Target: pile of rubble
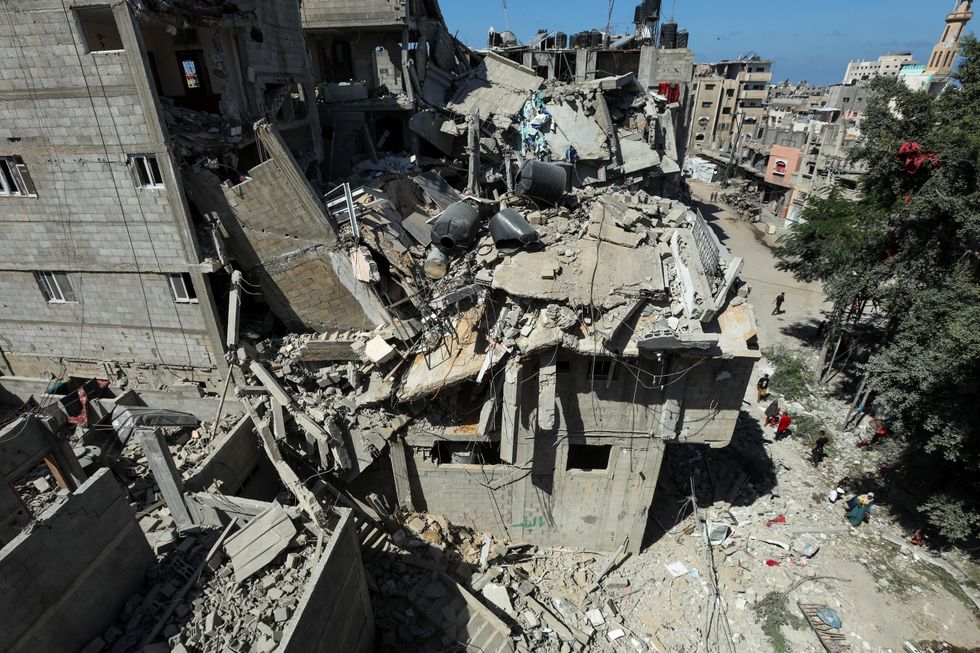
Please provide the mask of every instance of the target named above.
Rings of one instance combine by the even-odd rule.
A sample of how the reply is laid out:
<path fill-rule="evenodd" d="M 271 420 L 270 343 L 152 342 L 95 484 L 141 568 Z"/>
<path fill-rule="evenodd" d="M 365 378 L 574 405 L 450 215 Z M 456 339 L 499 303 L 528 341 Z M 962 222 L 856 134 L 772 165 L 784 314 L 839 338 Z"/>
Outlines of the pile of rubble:
<path fill-rule="evenodd" d="M 240 528 L 237 519 L 224 528 L 208 528 L 179 533 L 166 507 L 149 511 L 139 521 L 158 558 L 158 564 L 152 571 L 144 591 L 130 598 L 119 621 L 92 644 L 91 651 L 106 650 L 120 653 L 133 650 L 202 653 L 232 650 L 273 651 L 283 637 L 284 630 L 297 607 L 317 560 L 316 540 L 293 526 L 299 514 L 293 509 L 272 505 Z M 257 548 L 248 530 L 266 535 Z"/>
<path fill-rule="evenodd" d="M 451 392 L 458 383 L 492 377 L 505 362 L 551 348 L 637 358 L 644 341 L 708 347 L 719 338 L 703 328 L 726 303 L 728 291 L 740 265 L 740 259 L 703 257 L 710 234 L 702 218 L 681 202 L 626 188 L 566 190 L 566 185 L 545 189 L 549 202 L 525 194 L 498 201 L 479 200 L 460 195 L 434 172 L 407 179 L 394 175 L 377 179 L 376 186 L 355 191 L 356 224 L 337 216 L 339 233 L 354 253 L 355 270 L 383 296 L 400 299 L 391 303 L 392 322 L 373 330 L 295 335 L 256 342 L 253 354 L 287 392 L 293 404 L 321 428 L 339 438 L 350 433 L 358 461 L 368 465 L 376 452 L 385 448 L 388 436 L 414 418 L 435 429 L 453 421 Z M 424 411 L 414 407 L 421 399 L 444 398 Z M 483 433 L 492 415 L 481 414 L 478 420 Z M 630 258 L 634 265 L 615 264 Z"/>

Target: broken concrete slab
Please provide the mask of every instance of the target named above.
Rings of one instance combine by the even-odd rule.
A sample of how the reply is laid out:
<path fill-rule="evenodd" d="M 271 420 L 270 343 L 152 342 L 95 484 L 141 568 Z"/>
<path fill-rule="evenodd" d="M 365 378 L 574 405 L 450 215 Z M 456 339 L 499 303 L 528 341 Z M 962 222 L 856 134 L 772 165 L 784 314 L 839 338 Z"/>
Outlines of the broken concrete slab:
<path fill-rule="evenodd" d="M 499 54 L 489 52 L 481 64 L 456 82 L 452 98 L 445 107 L 460 116 L 468 116 L 478 109 L 484 117 L 495 115 L 510 117 L 518 115 L 531 94 L 540 88 L 544 81 L 531 69 L 515 63 Z"/>
<path fill-rule="evenodd" d="M 279 503 L 273 503 L 266 511 L 256 517 L 243 528 L 226 539 L 224 545 L 225 552 L 231 560 L 236 580 L 240 583 L 266 566 L 287 548 L 297 531 L 292 519 Z"/>

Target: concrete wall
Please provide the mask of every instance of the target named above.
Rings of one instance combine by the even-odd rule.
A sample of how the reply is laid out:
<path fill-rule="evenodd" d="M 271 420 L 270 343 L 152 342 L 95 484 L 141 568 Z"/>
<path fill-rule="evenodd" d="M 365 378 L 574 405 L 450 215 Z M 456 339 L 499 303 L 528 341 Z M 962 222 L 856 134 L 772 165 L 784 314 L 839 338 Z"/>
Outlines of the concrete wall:
<path fill-rule="evenodd" d="M 116 5 L 114 15 L 122 36 L 123 50 L 90 53 L 71 10 L 56 0 L 33 0 L 19 4 L 0 26 L 0 41 L 7 63 L 0 82 L 0 154 L 22 156 L 37 189 L 37 197 L 0 197 L 0 328 L 0 346 L 17 374 L 34 374 L 64 366 L 71 372 L 102 360 L 213 369 L 215 362 L 202 315 L 208 303 L 176 307 L 161 273 L 194 272 L 198 258 L 162 128 L 156 112 L 128 5 Z M 79 300 L 78 304 L 48 305 L 33 279 L 33 271 L 68 271 Z M 129 167 L 129 154 L 154 154 L 164 178 L 163 188 L 136 188 Z M 195 281 L 199 297 L 205 294 L 198 272 Z"/>
<path fill-rule="evenodd" d="M 295 164 L 289 160 L 272 158 L 249 170 L 249 180 L 235 186 L 210 184 L 204 172 L 188 175 L 188 184 L 194 188 L 195 203 L 217 212 L 230 232 L 232 247 L 245 272 L 257 279 L 271 308 L 288 326 L 296 330 L 311 329 L 323 331 L 357 328 L 379 323 L 382 318 L 381 309 L 367 287 L 354 279 L 350 261 L 345 254 L 335 251 L 336 237 L 325 211 L 311 189 L 297 184 Z"/>
<path fill-rule="evenodd" d="M 4 617 L 4 627 L 0 632 L 0 649 L 11 653 L 43 651 L 73 653 L 86 645 L 116 620 L 126 600 L 142 587 L 147 569 L 155 560 L 131 508 L 109 471 L 103 468 L 63 503 L 44 514 L 38 527 L 23 533 L 0 550 L 0 609 Z"/>
<path fill-rule="evenodd" d="M 557 426 L 551 431 L 540 429 L 537 421 L 541 408 L 536 364 L 527 363 L 520 374 L 516 416 L 511 418 L 505 408 L 501 427 L 508 428 L 512 419 L 516 437 L 515 464 L 483 465 L 438 464 L 431 458 L 431 435 L 410 432 L 406 440 L 411 445 L 407 471 L 416 508 L 440 513 L 455 523 L 466 524 L 513 540 L 547 546 L 566 545 L 612 551 L 629 538 L 630 550 L 639 552 L 665 449 L 669 441 L 725 446 L 730 442 L 754 363 L 752 358 L 717 359 L 664 355 L 664 363 L 642 359 L 619 362 L 609 382 L 590 378 L 591 358 L 562 354 L 556 360 L 568 370 L 558 373 L 556 393 Z M 592 471 L 570 463 L 571 448 L 609 446 L 608 465 Z M 391 483 L 379 470 L 369 470 L 368 475 L 378 485 Z"/>
<path fill-rule="evenodd" d="M 346 27 L 397 26 L 404 23 L 407 13 L 407 0 L 365 0 L 358 2 L 351 2 L 347 0 L 305 0 L 302 4 L 302 19 L 304 29 L 320 29 Z"/>
<path fill-rule="evenodd" d="M 184 484 L 188 490 L 207 490 L 213 482 L 218 482 L 221 493 L 228 495 L 236 494 L 248 477 L 253 474 L 262 457 L 260 444 L 251 419 L 246 417 L 241 420 L 236 427 L 215 445 L 211 453 L 193 476 L 187 479 Z"/>
<path fill-rule="evenodd" d="M 769 183 L 787 188 L 792 187 L 794 175 L 800 170 L 801 153 L 798 148 L 787 147 L 779 145 L 772 145 L 764 180 Z M 778 166 L 781 162 L 783 164 L 782 171 Z"/>
<path fill-rule="evenodd" d="M 316 567 L 293 617 L 288 624 L 276 653 L 368 653 L 374 650 L 374 618 L 358 541 L 351 511 L 340 508 L 341 518 Z"/>
<path fill-rule="evenodd" d="M 212 369 L 216 363 L 199 303 L 174 302 L 167 277 L 162 274 L 135 274 L 123 272 L 69 272 L 68 276 L 79 302 L 73 303 L 48 303 L 31 271 L 0 271 L 0 345 L 15 374 L 25 376 L 38 375 L 45 370 L 61 373 L 55 361 L 65 359 L 161 364 L 187 368 Z M 64 269 L 69 260 L 38 266 L 37 269 Z M 104 378 L 104 369 L 96 374 Z"/>

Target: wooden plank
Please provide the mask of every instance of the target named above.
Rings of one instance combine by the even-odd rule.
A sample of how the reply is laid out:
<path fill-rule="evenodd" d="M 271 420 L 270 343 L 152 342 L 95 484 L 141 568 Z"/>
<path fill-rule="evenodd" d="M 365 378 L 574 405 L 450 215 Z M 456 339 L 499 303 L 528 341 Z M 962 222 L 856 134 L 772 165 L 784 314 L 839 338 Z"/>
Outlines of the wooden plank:
<path fill-rule="evenodd" d="M 49 454 L 44 457 L 44 462 L 60 487 L 65 490 L 71 491 L 73 488 L 69 486 L 69 485 L 54 460 L 53 456 Z"/>
<path fill-rule="evenodd" d="M 282 506 L 277 503 L 258 516 L 242 529 L 226 540 L 224 548 L 231 560 L 237 582 L 241 582 L 267 565 L 289 545 L 297 530 L 291 519 Z"/>

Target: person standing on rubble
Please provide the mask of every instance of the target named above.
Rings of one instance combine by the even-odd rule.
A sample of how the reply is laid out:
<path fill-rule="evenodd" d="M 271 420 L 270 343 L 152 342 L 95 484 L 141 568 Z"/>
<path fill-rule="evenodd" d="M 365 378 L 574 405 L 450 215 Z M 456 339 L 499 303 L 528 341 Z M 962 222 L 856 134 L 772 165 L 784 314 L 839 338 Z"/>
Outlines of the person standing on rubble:
<path fill-rule="evenodd" d="M 769 394 L 769 390 L 770 378 L 768 373 L 765 373 L 759 380 L 757 384 L 757 400 L 760 402 L 767 398 Z"/>
<path fill-rule="evenodd" d="M 776 297 L 773 303 L 774 303 L 775 307 L 771 315 L 777 315 L 783 313 L 782 306 L 785 300 L 785 292 L 780 292 Z"/>
<path fill-rule="evenodd" d="M 826 435 L 824 430 L 820 430 L 818 433 L 818 438 L 810 443 L 813 447 L 811 455 L 812 461 L 815 468 L 819 467 L 820 463 L 826 458 L 826 453 L 825 449 L 830 440 Z"/>
<path fill-rule="evenodd" d="M 792 419 L 786 411 L 782 411 L 778 423 L 776 431 L 775 438 L 778 441 L 785 438 L 789 435 L 789 428 L 792 423 Z"/>

